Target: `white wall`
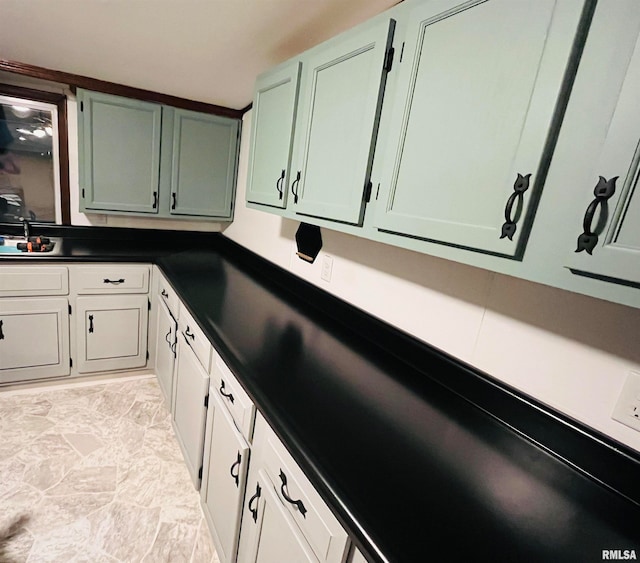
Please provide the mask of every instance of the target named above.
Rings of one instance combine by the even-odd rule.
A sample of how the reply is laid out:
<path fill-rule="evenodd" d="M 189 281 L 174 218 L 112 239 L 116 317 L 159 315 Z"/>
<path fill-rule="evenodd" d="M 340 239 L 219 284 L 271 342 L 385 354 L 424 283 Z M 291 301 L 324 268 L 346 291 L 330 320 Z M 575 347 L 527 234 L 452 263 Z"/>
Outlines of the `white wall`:
<path fill-rule="evenodd" d="M 294 237 L 298 223 L 244 207 L 251 111 L 244 119 L 235 220 L 224 232 L 226 236 L 306 280 L 474 366 L 586 424 L 640 451 L 640 433 L 611 419 L 610 415 L 629 370 L 640 371 L 640 310 L 467 266 L 323 229 L 323 251 L 314 265 L 297 258 Z M 333 258 L 332 278 L 329 284 L 320 278 L 322 259 L 326 253 Z"/>

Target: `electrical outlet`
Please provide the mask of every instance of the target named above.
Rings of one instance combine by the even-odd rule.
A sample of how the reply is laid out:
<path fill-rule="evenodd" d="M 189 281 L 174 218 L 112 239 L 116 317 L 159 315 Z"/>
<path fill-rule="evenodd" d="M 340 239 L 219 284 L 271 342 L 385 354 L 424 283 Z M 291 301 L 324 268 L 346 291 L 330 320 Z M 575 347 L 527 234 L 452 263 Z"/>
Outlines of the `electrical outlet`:
<path fill-rule="evenodd" d="M 321 274 L 321 279 L 327 282 L 330 282 L 332 273 L 333 260 L 331 256 L 327 255 L 324 255 L 323 258 Z"/>
<path fill-rule="evenodd" d="M 615 407 L 612 414 L 612 418 L 636 430 L 640 431 L 640 373 L 636 372 L 630 372 L 626 380 Z"/>

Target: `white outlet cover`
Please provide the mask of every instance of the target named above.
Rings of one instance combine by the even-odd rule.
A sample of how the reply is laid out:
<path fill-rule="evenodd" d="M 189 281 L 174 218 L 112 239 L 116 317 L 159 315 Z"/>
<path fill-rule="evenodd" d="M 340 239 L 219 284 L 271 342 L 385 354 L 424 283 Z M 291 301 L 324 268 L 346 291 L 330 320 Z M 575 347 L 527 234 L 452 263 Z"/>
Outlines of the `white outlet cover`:
<path fill-rule="evenodd" d="M 323 258 L 321 273 L 321 279 L 327 282 L 330 282 L 332 273 L 333 260 L 331 256 L 327 255 L 324 255 Z"/>
<path fill-rule="evenodd" d="M 631 371 L 628 375 L 612 414 L 613 419 L 634 429 L 640 432 L 640 373 Z"/>

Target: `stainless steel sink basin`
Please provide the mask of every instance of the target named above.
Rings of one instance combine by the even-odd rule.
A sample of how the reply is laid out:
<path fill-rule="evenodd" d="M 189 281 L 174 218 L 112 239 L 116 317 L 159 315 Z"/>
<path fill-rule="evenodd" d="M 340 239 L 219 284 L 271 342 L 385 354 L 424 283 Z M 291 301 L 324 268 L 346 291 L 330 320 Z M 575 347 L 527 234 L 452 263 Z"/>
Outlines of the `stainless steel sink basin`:
<path fill-rule="evenodd" d="M 31 236 L 27 238 L 22 236 L 0 235 L 0 255 L 31 256 L 54 255 L 60 252 L 60 239 L 55 237 L 45 237 Z"/>

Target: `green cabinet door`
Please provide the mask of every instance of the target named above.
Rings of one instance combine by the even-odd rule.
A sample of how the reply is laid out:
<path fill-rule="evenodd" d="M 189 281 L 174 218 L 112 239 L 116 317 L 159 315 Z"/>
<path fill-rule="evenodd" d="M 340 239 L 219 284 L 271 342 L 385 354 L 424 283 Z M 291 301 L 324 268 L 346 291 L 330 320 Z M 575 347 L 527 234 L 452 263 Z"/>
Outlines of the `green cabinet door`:
<path fill-rule="evenodd" d="M 173 145 L 171 183 L 171 197 L 170 214 L 175 215 L 185 215 L 231 218 L 237 165 L 239 120 L 177 109 L 173 112 Z"/>
<path fill-rule="evenodd" d="M 78 129 L 79 133 L 81 210 L 97 211 L 114 210 L 155 214 L 158 210 L 158 191 L 162 110 L 160 105 L 105 94 L 78 90 L 79 118 Z"/>
<path fill-rule="evenodd" d="M 638 109 L 638 93 L 640 89 L 640 41 L 635 47 L 610 125 L 599 157 L 590 163 L 578 163 L 591 165 L 593 183 L 582 190 L 580 196 L 575 198 L 575 213 L 573 217 L 576 239 L 565 264 L 575 273 L 591 275 L 624 284 L 640 287 L 640 188 L 638 184 L 640 173 L 640 113 Z"/>
<path fill-rule="evenodd" d="M 388 146 L 391 153 L 385 161 L 374 223 L 379 230 L 459 247 L 511 257 L 521 255 L 543 180 L 551 149 L 547 140 L 555 127 L 554 117 L 581 17 L 583 2 L 546 0 L 515 2 L 511 0 L 491 0 L 475 3 L 453 0 L 419 3 L 409 15 L 408 28 L 392 112 Z"/>
<path fill-rule="evenodd" d="M 384 19 L 360 27 L 310 52 L 302 58 L 302 72 L 294 146 L 295 174 L 291 174 L 289 199 L 293 200 L 293 211 L 301 216 L 308 215 L 353 224 L 361 224 L 363 220 L 365 193 L 369 178 L 387 72 L 385 68 L 395 25 L 394 20 Z"/>
<path fill-rule="evenodd" d="M 281 208 L 287 207 L 287 187 L 290 182 L 290 168 L 293 140 L 293 129 L 295 121 L 301 63 L 297 60 L 260 75 L 256 82 L 252 112 L 253 112 L 246 201 Z"/>

